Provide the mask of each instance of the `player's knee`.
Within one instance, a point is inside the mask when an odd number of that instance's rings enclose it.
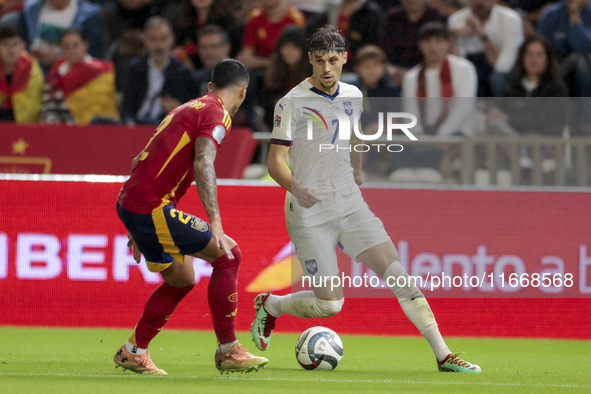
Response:
[[[317,306],[320,313],[320,317],[324,318],[334,316],[340,312],[344,303],[344,298],[340,300],[330,301],[319,299],[317,299]]]

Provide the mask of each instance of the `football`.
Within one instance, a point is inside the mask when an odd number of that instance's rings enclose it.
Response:
[[[307,370],[323,370],[327,371],[335,369],[340,362],[343,356],[343,345],[341,340],[337,333],[326,327],[317,326],[308,329],[301,334],[296,345],[296,357],[300,365]]]

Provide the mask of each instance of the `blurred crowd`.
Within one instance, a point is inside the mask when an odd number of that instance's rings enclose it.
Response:
[[[580,97],[591,98],[591,0],[205,0],[0,0],[0,121],[82,124],[99,123],[158,124],[167,112],[182,103],[205,94],[213,66],[224,58],[235,57],[246,64],[252,76],[247,99],[234,123],[258,131],[271,130],[275,102],[312,72],[307,56],[307,36],[326,22],[338,27],[347,41],[348,61],[342,80],[357,85],[367,97],[400,97],[406,107],[424,113],[421,126],[424,134],[444,136],[471,134],[474,128],[466,118],[473,110],[469,104],[454,105],[452,98],[497,97]],[[486,109],[488,122],[504,121],[519,132],[536,132],[542,135],[562,136],[562,128],[545,119],[523,119],[530,105],[540,109],[540,101],[532,100],[533,105],[523,100],[518,112],[513,105],[503,107],[503,101]],[[438,102],[421,104],[419,98],[441,98]],[[590,111],[583,105],[578,118],[584,120]]]

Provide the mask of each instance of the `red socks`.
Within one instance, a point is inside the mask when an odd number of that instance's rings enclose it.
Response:
[[[235,246],[232,250],[235,259],[230,260],[225,255],[212,262],[213,270],[208,289],[208,300],[215,332],[220,344],[229,343],[236,340],[235,331],[235,324],[237,308],[237,277],[242,255],[239,247]],[[183,288],[175,288],[163,282],[152,294],[146,303],[143,314],[130,338],[129,342],[141,349],[147,349],[150,342],[163,327],[174,311],[179,302],[193,289],[194,285]]]
[[[231,261],[225,254],[210,264],[214,267],[208,288],[208,300],[215,332],[219,343],[223,344],[235,341],[235,324],[237,308],[237,277],[242,255],[239,246],[235,246],[231,251],[235,257]]]
[[[175,288],[163,282],[152,294],[146,303],[143,314],[129,340],[133,344],[142,349],[147,349],[150,342],[158,333],[163,327],[174,311],[179,302],[193,289],[194,284],[183,288]]]

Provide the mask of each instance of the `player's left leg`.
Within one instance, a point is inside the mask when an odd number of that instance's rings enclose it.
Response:
[[[222,372],[249,372],[265,366],[268,362],[267,358],[253,356],[238,341],[235,334],[235,326],[238,296],[237,289],[237,278],[242,256],[242,252],[235,241],[226,236],[226,242],[231,249],[234,259],[229,259],[222,249],[211,240],[205,248],[192,255],[212,263],[213,270],[208,287],[208,302],[217,339],[219,344],[215,356],[215,361],[217,369]]]
[[[368,210],[351,215],[340,239],[346,253],[357,261],[362,262],[385,280],[395,294],[408,319],[414,324],[430,345],[436,357],[439,370],[443,372],[480,372],[480,367],[463,360],[451,353],[440,333],[432,311],[427,301],[420,290],[409,278],[408,274],[398,261],[398,256],[395,246],[389,238],[380,220]],[[405,280],[396,280],[400,277],[405,277]],[[404,286],[398,286],[399,282]]]

